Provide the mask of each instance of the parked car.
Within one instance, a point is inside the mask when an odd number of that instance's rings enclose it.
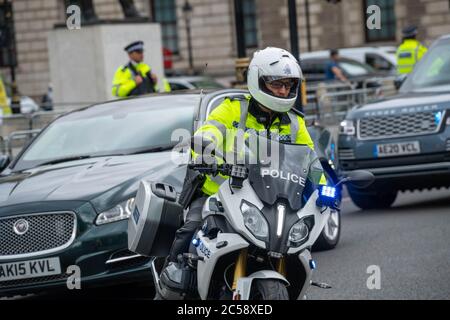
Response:
[[[339,49],[340,57],[352,59],[371,66],[376,72],[385,73],[391,75],[395,75],[397,62],[396,53],[396,47],[392,46],[382,46],[378,47],[367,47],[345,48]],[[308,52],[301,55],[302,59],[311,58],[329,58],[329,51],[323,50],[321,51]]]
[[[366,87],[378,87],[382,84],[377,80],[369,80],[383,75],[377,72],[370,66],[352,59],[346,58],[341,58],[338,64],[346,78],[351,82],[355,84],[355,88],[364,88],[364,82],[367,82]],[[330,60],[329,57],[306,57],[302,56],[300,63],[303,73],[308,84],[313,86],[318,84],[318,83],[327,81],[325,74],[326,67]]]
[[[222,89],[226,87],[216,81],[212,78],[204,76],[181,76],[179,77],[171,77],[167,78],[170,85],[172,91],[180,90],[195,89]]]
[[[80,268],[83,288],[145,281],[150,284],[150,259],[127,251],[127,222],[141,179],[164,182],[174,186],[177,192],[181,192],[186,166],[178,166],[172,159],[173,154],[171,150],[178,141],[171,141],[171,135],[177,129],[185,129],[191,133],[206,119],[207,115],[227,97],[240,96],[248,92],[242,90],[230,89],[206,91],[202,99],[199,91],[167,94],[157,94],[102,103],[68,113],[53,121],[30,142],[10,164],[6,156],[0,157],[1,172],[0,179],[0,295],[11,295],[65,287],[68,276],[65,271],[74,264]],[[316,149],[329,179],[336,181],[333,165],[335,148],[329,132],[321,127],[311,127],[311,132],[316,141]],[[327,240],[329,247],[336,246],[340,232],[340,216],[336,211],[325,228],[321,237]]]
[[[404,82],[397,96],[353,108],[341,124],[338,143],[339,165],[342,174],[350,170],[363,169],[371,171],[375,176],[375,183],[368,189],[361,190],[349,187],[349,194],[356,205],[364,209],[390,207],[395,200],[398,191],[450,186],[450,54],[450,34],[438,39]]]

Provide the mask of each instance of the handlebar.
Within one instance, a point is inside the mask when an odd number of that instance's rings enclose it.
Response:
[[[218,173],[236,178],[240,178],[245,179],[248,177],[248,169],[244,166],[240,165],[228,164],[203,164],[189,163],[188,166],[190,169],[198,171],[202,173],[208,174],[212,174],[214,175]]]
[[[241,188],[244,180],[248,178],[248,169],[244,166],[240,165],[228,164],[203,164],[189,163],[188,166],[189,169],[195,170],[201,173],[214,175],[221,174],[226,176],[230,176],[231,180],[231,185],[237,188]]]

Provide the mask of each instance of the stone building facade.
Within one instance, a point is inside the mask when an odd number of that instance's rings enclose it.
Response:
[[[300,52],[332,48],[374,45],[397,45],[401,39],[401,28],[413,23],[420,27],[419,39],[428,45],[439,36],[450,33],[450,2],[446,0],[344,0],[335,4],[326,0],[297,0],[298,31]],[[65,23],[65,0],[13,0],[18,63],[17,80],[21,93],[37,98],[45,92],[50,81],[49,74],[47,40],[47,32],[53,28],[56,23]],[[215,76],[233,75],[236,56],[236,38],[233,0],[188,0],[193,9],[191,23],[192,47],[194,67],[199,71]],[[253,1],[254,29],[257,45],[250,46],[247,51],[248,56],[258,47],[273,46],[289,48],[289,30],[287,0],[241,0]],[[378,41],[370,41],[367,36],[366,23],[366,11],[368,4],[379,3],[393,7],[388,17],[393,25],[390,38]],[[178,52],[173,58],[173,68],[182,72],[188,68],[188,54],[187,35],[183,9],[185,0],[161,0],[166,4],[172,2],[176,17],[176,33]],[[94,0],[95,10],[100,19],[124,19],[118,0]],[[153,21],[155,17],[155,0],[134,0],[139,12]],[[306,24],[305,1],[309,4],[309,42]],[[9,70],[2,70],[4,75],[8,78]],[[64,72],[63,65],[60,72]]]

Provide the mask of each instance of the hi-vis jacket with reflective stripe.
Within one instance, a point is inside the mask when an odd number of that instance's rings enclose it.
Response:
[[[132,90],[136,88],[136,83],[134,79],[136,75],[130,68],[128,63],[127,65],[121,66],[116,70],[113,81],[112,92],[113,96],[121,97],[125,97],[129,96]],[[146,64],[141,62],[142,63],[135,64],[134,67],[137,73],[145,79],[147,73],[151,71],[150,66]],[[157,91],[156,85],[153,91]]]
[[[406,39],[399,47],[396,54],[397,58],[397,70],[398,74],[409,74],[414,68],[417,62],[420,61],[423,56],[427,51],[427,48],[421,44],[418,40],[412,39]]]
[[[250,130],[261,131],[269,130],[273,136],[277,136],[279,140],[286,140],[292,143],[308,145],[312,149],[314,149],[314,144],[308,132],[303,118],[292,112],[289,112],[278,117],[267,127],[262,123],[260,123],[252,112],[248,110],[251,106],[250,95],[245,98],[232,100],[227,98],[216,108],[211,112],[204,125],[195,132],[195,136],[202,136],[214,141],[218,149],[223,148],[225,152],[233,150],[234,140],[227,141],[226,137],[235,136],[240,128],[246,131]],[[202,191],[207,195],[211,195],[217,192],[220,184],[229,177],[218,175],[214,177],[208,176],[202,187]],[[326,184],[326,180],[323,175],[319,184]],[[242,125],[245,121],[245,127]],[[198,156],[194,153],[194,157]]]

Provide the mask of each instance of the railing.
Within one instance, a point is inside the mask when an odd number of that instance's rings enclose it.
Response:
[[[0,117],[0,152],[3,154],[8,154],[13,158],[25,144],[52,121],[62,115],[73,110],[92,104],[93,103],[79,103],[68,103],[55,105],[56,111],[41,111],[32,113],[20,114],[14,114]]]
[[[395,77],[379,77],[367,79],[362,83],[362,88],[357,89],[345,84],[330,84],[322,83],[309,90],[308,103],[304,110],[306,115],[306,120],[316,119],[320,120],[324,125],[334,126],[344,119],[348,111],[357,105],[361,105],[372,102],[379,99],[395,95],[397,91],[394,84]],[[310,91],[315,90],[315,95]]]
[[[23,147],[25,145],[39,133],[42,129],[33,129],[35,130],[30,130],[16,131],[9,134],[7,138],[3,140],[5,145],[4,144],[5,153],[9,154],[11,158],[15,157],[20,151]]]
[[[304,107],[305,117],[308,122],[319,120],[323,125],[330,126],[336,126],[345,116],[348,110],[359,104],[364,104],[380,98],[387,97],[396,94],[396,90],[394,84],[395,77],[382,77],[378,78],[371,78],[364,81],[361,88],[357,89],[349,84],[336,82],[332,83],[322,83],[307,87],[307,105]],[[55,111],[43,111],[27,114],[15,114],[8,116],[0,117],[0,152],[14,156],[27,142],[52,121],[63,114],[76,109],[92,104],[80,102],[76,103],[55,104]],[[373,86],[374,82],[378,85]]]

